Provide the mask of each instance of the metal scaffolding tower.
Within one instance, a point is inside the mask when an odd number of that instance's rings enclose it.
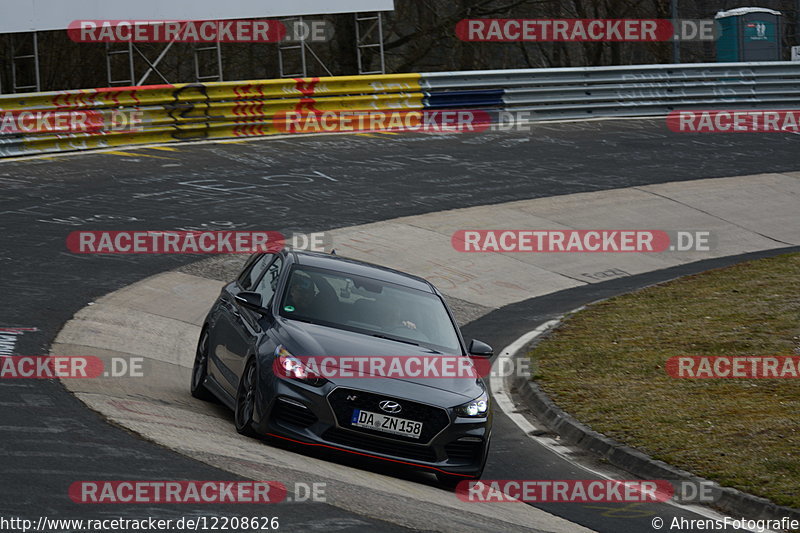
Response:
[[[280,77],[285,78],[308,77],[308,65],[307,54],[311,56],[323,69],[330,76],[334,75],[314,51],[307,40],[307,36],[305,33],[297,40],[286,39],[278,43],[278,56]],[[283,18],[283,23],[291,27],[294,23],[303,24],[303,16]],[[289,72],[293,53],[295,54],[294,63],[301,71],[293,73]]]
[[[384,41],[383,37],[382,16],[381,12],[375,12],[373,13],[355,13],[356,44],[358,69],[359,74],[385,74]],[[370,68],[371,64],[371,60],[374,55],[373,50],[377,48],[380,68],[378,69]]]
[[[41,90],[38,36],[38,32],[28,32],[26,33],[11,35],[11,41],[12,55],[11,59],[12,83],[12,90],[14,93],[21,92],[29,92],[33,91],[37,92]],[[22,35],[30,38],[30,46],[26,48],[23,43],[22,47],[24,51],[20,53],[17,52],[17,35]],[[33,77],[32,83],[19,80],[24,77],[25,65],[32,65]]]
[[[307,77],[307,61],[306,54],[307,48],[305,38],[296,42],[284,40],[278,43],[278,57],[280,78],[293,77]],[[303,20],[302,16],[292,17],[281,19],[284,24],[290,24],[297,22],[302,24]],[[292,64],[297,65],[301,71],[292,73],[288,65]]]
[[[216,81],[224,81],[223,72],[223,68],[221,48],[221,42],[216,42],[211,45],[201,46],[195,46],[193,52],[195,72],[195,82]],[[208,52],[212,52],[215,56],[216,73],[204,74],[201,73],[201,55],[208,55]]]
[[[123,49],[115,49],[111,43],[106,43],[106,70],[108,83],[109,87],[117,85],[130,86],[134,84],[134,72],[133,49],[132,43],[127,43]],[[124,61],[127,58],[127,77],[115,79],[113,75],[114,69],[113,61],[115,57],[122,57]]]
[[[106,64],[107,78],[109,86],[122,85],[127,86],[144,84],[152,73],[156,73],[165,84],[171,82],[158,70],[158,66],[176,42],[172,41],[166,45],[155,60],[151,61],[145,55],[134,43],[127,43],[123,49],[115,49],[110,43],[106,43]],[[220,42],[209,45],[198,45],[193,48],[194,82],[213,81],[223,81],[223,72],[221,48]],[[122,56],[127,64],[127,74],[120,78],[114,78],[114,69],[113,60],[114,56]],[[134,54],[138,54],[149,67],[137,81],[135,77]],[[201,55],[208,55],[208,52],[213,52],[215,56],[213,63],[215,72],[203,72]]]

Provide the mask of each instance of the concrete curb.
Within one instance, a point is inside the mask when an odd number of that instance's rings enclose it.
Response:
[[[524,376],[512,375],[507,378],[508,390],[526,406],[544,426],[556,434],[566,443],[588,452],[616,467],[644,479],[663,479],[673,481],[683,480],[712,487],[712,494],[715,500],[713,504],[706,504],[733,517],[744,517],[755,520],[780,520],[784,518],[800,521],[800,510],[778,505],[767,499],[759,497],[728,487],[723,487],[716,483],[665,463],[589,428],[556,405],[537,383]],[[559,317],[559,323],[514,354],[515,368],[519,359],[527,358],[528,351],[544,339],[562,323],[564,317]]]

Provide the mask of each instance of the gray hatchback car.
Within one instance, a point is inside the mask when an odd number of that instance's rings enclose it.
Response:
[[[477,362],[488,366],[493,349],[475,339],[467,345],[441,293],[426,280],[391,269],[333,255],[285,249],[277,254],[253,254],[236,280],[226,285],[205,319],[196,352],[191,385],[192,395],[203,400],[218,399],[235,412],[235,427],[241,434],[289,440],[298,444],[324,445],[328,448],[407,465],[432,472],[445,484],[480,477],[486,462],[491,437],[492,413],[488,392],[479,373],[433,375],[455,359],[456,366],[464,369]],[[416,369],[431,368],[434,372],[373,372],[374,366],[356,368],[356,372],[343,372],[344,363],[377,359],[418,363]],[[321,360],[332,364],[322,373],[316,363]]]

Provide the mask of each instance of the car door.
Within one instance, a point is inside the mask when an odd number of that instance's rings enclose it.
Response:
[[[247,358],[252,353],[258,339],[258,335],[262,333],[262,326],[264,319],[262,314],[234,302],[238,308],[239,328],[242,333],[241,339],[237,339],[242,347],[230,354],[231,358],[227,365],[232,369],[237,376],[242,376]],[[250,290],[261,295],[262,307],[269,308],[273,297],[275,293],[284,262],[283,258],[279,254],[268,266]]]
[[[245,308],[236,302],[235,297],[239,292],[254,290],[276,258],[276,254],[263,254],[241,273],[238,279],[224,288],[219,301],[217,316],[209,337],[210,359],[209,372],[220,385],[231,395],[235,395],[242,369],[242,361],[251,351],[251,347],[259,330],[257,313]]]

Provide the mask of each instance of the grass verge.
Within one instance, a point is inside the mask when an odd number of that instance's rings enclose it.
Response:
[[[800,355],[800,254],[788,254],[694,275],[600,302],[569,318],[530,353],[536,379],[557,405],[591,428],[668,463],[728,486],[772,500],[776,503],[800,509],[800,379],[676,379],[667,375],[664,364],[671,356],[733,356]]]

